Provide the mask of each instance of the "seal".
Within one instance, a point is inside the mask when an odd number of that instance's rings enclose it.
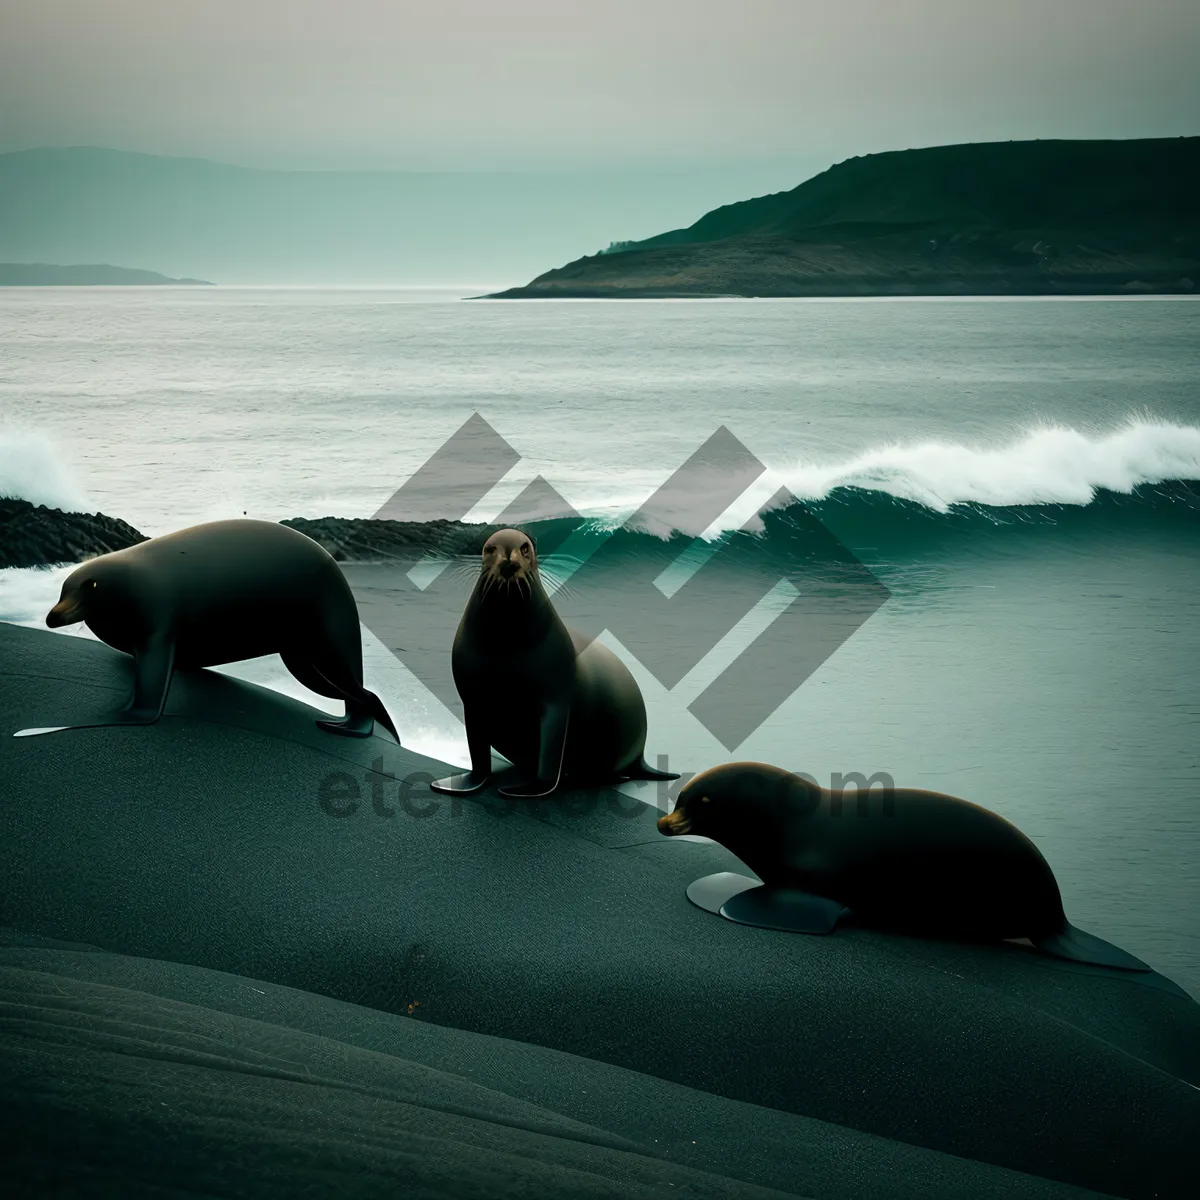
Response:
[[[45,622],[51,629],[83,621],[100,640],[134,658],[134,691],[126,707],[105,724],[151,724],[162,715],[174,669],[214,666],[278,652],[290,673],[309,690],[346,703],[345,719],[317,721],[321,727],[343,735],[368,737],[376,720],[400,741],[381,699],[363,686],[362,642],[357,607],[348,583],[334,559],[317,542],[291,528],[273,522],[239,519],[201,524],[88,560],[69,576]]]
[[[851,809],[842,795],[775,766],[743,761],[715,767],[693,777],[680,790],[674,810],[657,821],[660,832],[668,836],[701,835],[721,843],[757,874],[762,884],[730,872],[696,881],[687,892],[694,903],[740,923],[807,933],[829,933],[846,917],[875,928],[919,936],[988,941],[1024,938],[1048,955],[1142,972],[1151,968],[1122,950],[1069,924],[1055,876],[1039,850],[1019,829],[994,812],[954,796],[917,789],[885,789],[880,796],[859,789]]]
[[[491,754],[493,747],[532,780],[499,789],[505,796],[534,797],[551,794],[565,778],[577,783],[606,783],[621,779],[675,779],[677,775],[657,771],[645,764],[646,708],[636,681],[618,657],[601,644],[569,630],[559,618],[542,583],[534,539],[523,531],[505,528],[487,539],[483,548],[481,568],[455,635],[452,658],[453,676],[463,705],[472,770],[432,783],[433,790],[463,795],[483,789],[492,775]]]

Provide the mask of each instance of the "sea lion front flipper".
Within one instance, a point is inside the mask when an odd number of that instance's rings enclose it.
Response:
[[[151,725],[158,720],[164,708],[172,679],[175,654],[175,640],[162,636],[152,636],[134,656],[134,691],[129,703],[117,716],[113,724]]]
[[[479,791],[486,786],[491,777],[492,767],[490,738],[485,725],[474,710],[467,707],[464,713],[471,767],[468,773],[458,774],[430,783],[431,790],[447,794],[471,794]]]
[[[732,897],[743,891],[761,886],[760,881],[732,872],[719,872],[694,880],[686,890],[687,899],[697,906],[718,916],[724,904]]]
[[[1068,923],[1063,931],[1059,933],[1030,939],[1038,950],[1048,955],[1065,960],[1138,972],[1151,972],[1152,968],[1134,956],[1104,940],[1075,927]]]
[[[726,900],[719,911],[722,916],[736,923],[783,931],[817,935],[831,934],[841,919],[849,914],[849,910],[841,904],[825,897],[797,890],[768,887],[764,886],[744,890]]]
[[[736,923],[783,931],[813,934],[829,934],[850,911],[839,903],[821,896],[796,890],[767,887],[756,880],[733,872],[719,872],[696,880],[687,887],[687,897],[693,904]]]
[[[530,782],[499,788],[499,794],[511,798],[538,798],[554,793],[561,780],[569,725],[570,707],[569,702],[551,702],[545,706],[540,724],[538,778]]]
[[[13,737],[27,737],[67,731],[74,729],[111,728],[126,726],[146,726],[157,722],[164,708],[173,674],[175,647],[173,639],[162,636],[153,636],[134,656],[134,688],[129,703],[109,719],[64,726],[25,728],[15,732]]]
[[[491,774],[481,775],[473,770],[466,773],[457,774],[429,783],[431,791],[454,795],[462,795],[475,793],[487,786]]]

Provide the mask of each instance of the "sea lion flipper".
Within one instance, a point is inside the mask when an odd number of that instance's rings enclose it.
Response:
[[[1139,972],[1148,972],[1153,969],[1134,956],[1104,940],[1075,927],[1068,923],[1060,933],[1030,939],[1038,950],[1051,956],[1071,961]]]
[[[135,672],[134,689],[130,702],[116,718],[115,724],[151,724],[158,720],[165,706],[173,673],[175,650],[174,640],[160,635],[151,637],[135,655],[134,668]]]
[[[569,726],[570,704],[569,700],[547,702],[541,721],[538,772],[539,779],[551,784],[551,790],[558,785],[561,778]]]
[[[490,780],[492,772],[491,745],[486,726],[480,718],[478,711],[472,705],[465,705],[464,722],[466,727],[471,768],[469,772],[454,775],[430,783],[431,790],[447,794],[465,795],[477,792],[484,788]]]
[[[538,798],[554,793],[561,780],[569,726],[570,708],[569,701],[550,701],[545,706],[540,724],[540,735],[537,779],[525,783],[498,788],[502,796],[513,798]]]
[[[492,754],[490,737],[487,726],[475,708],[469,705],[464,707],[464,722],[467,734],[471,770],[470,775],[481,781],[478,786],[483,786],[490,777],[492,768]]]
[[[479,791],[487,785],[490,777],[490,771],[482,776],[474,770],[454,775],[429,783],[430,790],[445,794],[460,795],[471,794]]]
[[[402,744],[398,731],[380,697],[369,689],[363,688],[363,694],[375,720],[386,729],[393,737],[398,745]]]
[[[552,794],[557,787],[557,781],[552,783],[536,779],[532,781],[503,786],[497,789],[500,795],[507,798],[526,799],[536,799]]]
[[[373,733],[375,720],[370,713],[362,709],[352,710],[348,701],[346,717],[339,719],[319,720],[315,722],[318,727],[342,736],[355,737],[368,737]]]
[[[303,684],[319,694],[342,699],[346,706],[346,715],[340,720],[317,720],[318,727],[343,736],[366,737],[373,733],[375,721],[387,729],[399,745],[401,740],[397,730],[380,698],[355,680],[349,680],[343,684],[331,677],[331,672],[323,669],[314,662],[308,662],[293,654],[282,655],[285,666]]]
[[[734,872],[718,872],[693,881],[686,890],[687,899],[697,906],[714,914],[720,914],[723,905],[732,897],[743,891],[761,886],[760,881]]]
[[[721,915],[734,922],[770,929],[816,935],[831,934],[841,919],[850,913],[842,904],[825,897],[797,890],[762,886],[742,891],[726,900],[720,910]]]
[[[376,721],[383,726],[393,737],[399,746],[402,742],[394,724],[378,696],[364,688],[361,698],[345,694],[346,716],[340,720],[319,720],[315,723],[320,727],[343,736],[368,737],[373,733]]]
[[[106,728],[149,725],[157,722],[164,708],[173,674],[175,655],[175,642],[170,638],[160,634],[149,638],[144,646],[134,656],[134,688],[129,702],[109,719],[62,726],[28,728],[16,731],[15,737],[28,737],[77,729]]]
[[[660,770],[650,767],[643,756],[636,765],[624,769],[620,774],[624,777],[633,780],[668,781],[678,779],[679,773]]]

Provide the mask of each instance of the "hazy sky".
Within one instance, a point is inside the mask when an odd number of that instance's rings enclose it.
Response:
[[[917,145],[1011,138],[1200,134],[1200,0],[448,0],[0,0],[0,149],[89,144],[270,166],[451,168],[595,168],[792,162],[822,166],[860,152]]]

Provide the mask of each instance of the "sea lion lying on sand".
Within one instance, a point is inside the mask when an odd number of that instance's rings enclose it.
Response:
[[[758,875],[763,885],[729,871],[695,881],[687,891],[695,904],[740,923],[813,934],[830,933],[847,916],[867,925],[916,935],[981,940],[1026,939],[1043,952],[1071,960],[1140,971],[1151,969],[1138,959],[1068,923],[1053,872],[1032,841],[998,814],[953,796],[916,789],[886,789],[879,797],[859,791],[852,808],[841,795],[770,764],[741,762],[721,765],[696,775],[680,790],[674,810],[657,821],[664,836],[701,835],[721,843]]]

